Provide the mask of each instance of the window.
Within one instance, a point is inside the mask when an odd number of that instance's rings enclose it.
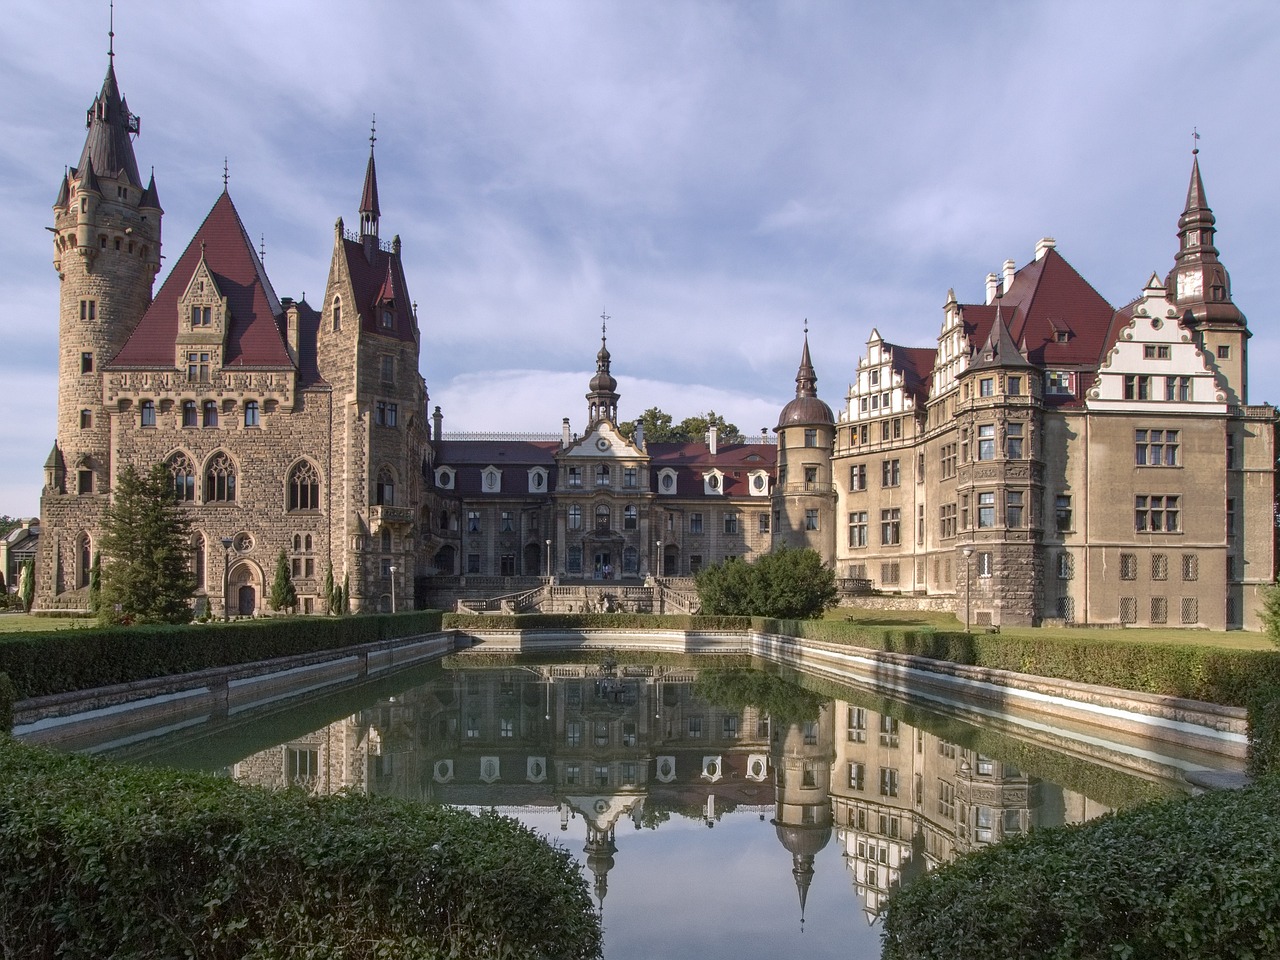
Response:
[[[1166,377],[1166,401],[1188,402],[1191,398],[1191,378],[1187,376],[1175,377]]]
[[[978,493],[978,528],[984,528],[995,527],[995,491],[988,491]]]
[[[946,819],[955,820],[955,806],[954,785],[948,781],[938,780],[938,792],[937,811],[939,815]]]
[[[149,400],[143,400],[140,406],[140,425],[144,428],[154,428],[156,425],[156,414],[154,401]]]
[[[1006,427],[1006,458],[1011,459],[1021,459],[1023,455],[1023,437],[1024,423],[1008,423]]]
[[[500,516],[500,522],[499,531],[505,533],[510,533],[515,531],[514,511],[501,511]]]
[[[479,554],[475,553],[471,553],[467,555],[467,574],[481,574],[481,558]]]
[[[1152,377],[1148,375],[1127,375],[1124,379],[1124,400],[1151,400],[1151,385]]]
[[[1164,581],[1168,579],[1168,559],[1166,554],[1162,553],[1156,553],[1151,555],[1151,579],[1154,581]]]
[[[1225,532],[1227,537],[1234,537],[1236,530],[1236,521],[1235,498],[1229,498],[1226,500],[1225,521]]]
[[[317,468],[309,461],[304,460],[295,465],[290,471],[288,481],[288,510],[293,511],[306,511],[320,509],[319,492],[319,474]]]
[[[1137,602],[1135,597],[1121,597],[1119,600],[1119,616],[1121,624],[1135,623],[1137,619]]]
[[[192,400],[186,400],[182,402],[182,427],[194,427],[198,426],[198,416],[196,403]]]
[[[739,717],[731,715],[722,716],[722,737],[726,739],[737,739],[739,735]]]
[[[881,545],[896,545],[900,543],[900,508],[895,508],[881,510]]]
[[[1071,579],[1073,575],[1073,557],[1069,554],[1064,552],[1057,555],[1057,567],[1059,579]]]
[[[342,309],[341,300],[337,297],[335,297],[332,304],[332,329],[335,333],[341,329],[341,317]]]
[[[881,746],[895,748],[899,747],[900,733],[899,720],[881,714],[879,728],[879,742]]]
[[[758,524],[758,532],[761,534],[766,534],[770,532],[770,518],[768,512],[761,512],[757,514]]]
[[[209,378],[210,354],[206,352],[188,352],[187,357],[187,379],[191,382],[207,382]]]
[[[567,484],[570,487],[582,487],[582,471],[581,467],[573,466],[568,467]]]
[[[79,416],[79,424],[81,430],[88,430],[92,428],[93,415],[91,410],[87,409],[81,409]]]
[[[1217,359],[1222,360],[1230,359],[1231,354],[1230,345],[1220,345],[1216,347],[1216,355]]]
[[[638,512],[637,507],[633,504],[629,504],[624,507],[623,514],[623,526],[624,530],[636,530],[638,527]],[[736,532],[736,516],[735,519],[735,531],[729,531],[727,528],[730,519],[726,516],[726,532],[732,532]]]
[[[939,539],[950,539],[957,536],[957,508],[955,503],[941,505],[939,513]]]
[[[205,474],[205,491],[204,498],[206,502],[234,502],[236,498],[236,474],[235,467],[229,456],[219,451],[210,461]]]
[[[868,511],[849,512],[848,519],[848,545],[852,548],[866,547],[868,543]]]
[[[191,324],[193,328],[203,327],[207,327],[211,326],[211,307],[207,306],[191,306]]]
[[[879,771],[880,777],[879,790],[880,796],[893,797],[897,797],[899,788],[899,775],[897,769],[881,767]]]
[[[700,739],[702,736],[702,718],[699,716],[693,716],[688,718],[688,737],[691,739]]]
[[[723,518],[724,534],[738,534],[738,515],[735,513],[726,513]]]
[[[885,586],[895,586],[899,584],[900,580],[900,565],[897,561],[881,563],[880,572],[881,584]]]
[[[978,428],[978,460],[982,461],[993,460],[995,456],[995,424],[980,424]]]
[[[940,451],[941,457],[941,474],[943,479],[951,478],[955,476],[957,471],[957,453],[958,447],[957,443],[953,442],[947,444],[943,444]]]
[[[381,324],[384,329],[391,329],[394,325],[394,313],[392,308],[388,304],[381,312]]]
[[[501,554],[499,564],[499,575],[507,577],[516,575],[516,563],[514,554]]]
[[[850,492],[856,492],[865,490],[867,485],[866,476],[866,464],[855,464],[850,466],[849,488]]]
[[[818,484],[818,468],[815,466],[804,466],[804,485],[806,490],[811,490],[816,488]],[[713,487],[715,486],[713,477]]]
[[[1120,573],[1120,579],[1126,581],[1132,581],[1136,579],[1137,575],[1137,558],[1135,554],[1129,553],[1121,553],[1119,557]]]
[[[170,473],[173,479],[175,500],[182,502],[190,502],[195,500],[195,467],[191,459],[184,454],[178,453],[171,457],[167,464]]]
[[[1139,532],[1178,532],[1180,517],[1179,496],[1145,495],[1135,496],[1135,530]]]
[[[595,529],[598,531],[608,531],[611,527],[611,511],[609,505],[601,504],[596,507],[595,514]]]
[[[96,300],[89,299],[80,301],[80,319],[83,321],[92,321],[96,320]]]
[[[623,486],[626,488],[636,488],[638,485],[638,468],[634,467],[626,467],[623,471]]]
[[[610,469],[608,465],[601,465],[596,467],[596,486],[609,486],[610,482]]]
[[[1007,393],[1012,396],[1018,396],[1022,394],[1022,378],[1019,376],[1010,376],[1007,380]]]
[[[93,471],[90,469],[79,469],[77,478],[78,484],[77,489],[79,494],[89,494],[93,493]]]
[[[398,420],[398,404],[385,401],[377,401],[375,405],[375,425],[389,427],[396,427]]]
[[[81,355],[81,373],[84,374],[92,373],[94,368],[93,352],[83,352]]]
[[[865,742],[867,726],[865,709],[851,706],[847,707],[846,730],[848,742]]]
[[[1182,574],[1182,581],[1187,582],[1198,580],[1198,555],[1194,554],[1183,554],[1181,558]]]
[[[806,509],[805,514],[805,529],[809,531],[815,531],[819,529],[819,511],[816,509]]]
[[[1073,393],[1072,375],[1068,372],[1062,371],[1048,371],[1045,376],[1045,390],[1047,395],[1069,395]]]
[[[1150,621],[1154,624],[1163,624],[1167,622],[1167,597],[1159,596],[1161,597],[1152,597],[1150,601]]]
[[[900,485],[900,463],[899,459],[882,461],[882,487],[896,487]]]
[[[1198,623],[1199,619],[1198,614],[1198,600],[1194,597],[1183,597],[1180,602],[1181,622],[1184,625],[1190,625]]]
[[[577,504],[571,504],[568,509],[568,528],[571,530],[580,530],[582,526],[582,515],[581,506]]]
[[[987,377],[979,380],[979,397],[992,397],[994,394],[994,378]]]
[[[259,409],[259,404],[255,401],[246,401],[244,408],[244,426],[247,428],[255,428],[260,426]]]
[[[1024,493],[1020,491],[1006,491],[1006,527],[1015,528],[1023,526],[1024,508]]]
[[[202,423],[204,428],[216,428],[218,425],[218,409],[215,401],[209,400],[202,403]]]
[[[1059,494],[1055,498],[1055,513],[1056,525],[1059,532],[1065,532],[1071,530],[1072,522],[1072,507],[1070,495]]]
[[[1135,461],[1138,466],[1170,467],[1178,466],[1179,438],[1179,430],[1152,430],[1140,429],[1135,431]]]
[[[380,547],[383,552],[387,553],[391,552],[393,548],[392,535],[391,531],[388,527],[383,527],[380,533]],[[297,537],[295,537],[295,549],[297,549]],[[389,577],[389,570],[387,575]]]
[[[703,531],[703,517],[701,513],[691,513],[689,517],[689,530],[691,534],[701,534]]]
[[[573,574],[580,574],[582,570],[582,548],[579,546],[569,546],[566,559],[567,572]]]
[[[471,510],[467,512],[467,533],[480,533],[482,530],[482,515],[480,511],[476,510]]]
[[[1227,469],[1232,469],[1236,468],[1236,447],[1235,434],[1228,430],[1225,435],[1226,446],[1225,465]]]
[[[391,506],[395,504],[395,484],[393,475],[388,468],[382,467],[378,473],[375,484],[375,504]]]
[[[978,565],[978,577],[991,577],[993,574],[993,555],[989,552],[981,552],[977,554]]]
[[[1170,359],[1171,353],[1169,345],[1164,345],[1148,344],[1144,346],[1144,359],[1157,359],[1166,360]]]
[[[925,504],[921,503],[917,507],[917,545],[923,545],[925,536]],[[923,579],[923,573],[921,572],[918,578]]]
[[[395,359],[391,356],[382,356],[380,359],[380,373],[381,381],[389,384],[394,383],[395,378],[394,373]]]
[[[881,441],[886,442],[890,440],[890,423],[887,419],[880,423],[881,435]]]
[[[851,761],[848,765],[848,785],[850,789],[857,791],[861,791],[865,790],[865,764]]]
[[[806,428],[804,431],[804,447],[818,447],[817,432],[816,428]]]

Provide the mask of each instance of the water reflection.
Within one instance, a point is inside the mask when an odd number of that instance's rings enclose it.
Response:
[[[823,702],[806,717],[777,720],[757,705],[715,705],[700,695],[694,668],[622,664],[488,665],[459,656],[440,678],[375,702],[353,715],[239,760],[228,771],[238,780],[273,787],[289,786],[325,793],[348,789],[472,807],[494,807],[539,825],[580,851],[600,909],[604,912],[611,874],[627,870],[627,853],[619,853],[618,832],[701,822],[709,829],[729,816],[771,821],[774,836],[789,858],[793,914],[803,921],[815,881],[815,859],[825,850],[838,851],[856,904],[870,924],[882,914],[888,892],[914,874],[931,869],[959,854],[1038,827],[1085,820],[1109,809],[1078,792],[1027,775],[1010,763],[966,748],[862,705],[838,699]],[[680,841],[691,860],[702,846],[695,838]],[[655,875],[645,881],[662,885],[672,878]],[[775,880],[787,859],[775,859]],[[845,892],[844,911],[854,904]]]

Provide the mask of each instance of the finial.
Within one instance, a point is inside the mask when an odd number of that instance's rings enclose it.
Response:
[[[113,65],[114,53],[114,0],[110,0],[109,7],[109,59]]]
[[[1193,127],[1193,148],[1192,152],[1193,156],[1197,155],[1199,151],[1198,148],[1198,142],[1200,138],[1197,127]]]
[[[607,322],[610,318],[603,307],[601,316],[602,322],[602,340],[607,338]]]
[[[371,133],[369,138],[371,149],[371,154],[372,154],[376,140],[376,114],[372,116],[371,125]]]
[[[260,243],[259,254],[260,260],[265,260],[265,238],[263,234],[260,234]]]
[[[201,241],[201,259],[204,260],[205,256],[206,246],[206,242],[203,238]]]
[[[226,192],[228,188],[229,176],[229,169],[228,158],[224,155],[224,169],[223,174],[224,192]]]
[[[808,329],[808,323],[807,316],[804,320],[804,334],[807,339]]]

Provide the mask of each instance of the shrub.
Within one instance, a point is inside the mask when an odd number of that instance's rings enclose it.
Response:
[[[25,747],[7,739],[0,743],[0,944],[25,945],[26,955],[79,959],[105,956],[235,958],[421,958],[468,957],[592,958],[600,956],[601,934],[585,881],[567,851],[553,848],[511,819],[356,794],[315,797],[298,790],[273,793],[205,775],[124,766]]]
[[[1032,956],[1046,958],[1119,957],[1133,958],[1274,957],[1280,953],[1280,819],[1273,813],[1280,804],[1280,778],[1271,777],[1250,788],[1153,804],[1078,826],[1041,830],[961,858],[904,886],[889,898],[883,935],[885,960],[965,957],[971,960]]]
[[[13,684],[7,673],[0,672],[0,737],[6,736],[11,732],[13,724],[13,709],[17,698]]]
[[[1280,685],[1257,690],[1249,702],[1249,773],[1256,778],[1271,774],[1280,774]]]
[[[310,617],[186,625],[124,626],[0,636],[0,670],[10,674],[19,699],[136,681],[210,668],[231,666],[284,656],[314,653],[440,631],[441,617],[439,610],[408,613],[335,618]]]

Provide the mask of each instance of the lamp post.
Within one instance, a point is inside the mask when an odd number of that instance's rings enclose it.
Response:
[[[233,542],[232,537],[224,537],[220,539],[224,549],[224,563],[223,586],[224,612],[224,622],[229,621],[229,555]]]
[[[549,582],[553,574],[552,573],[551,546],[552,542],[550,538],[545,539],[546,557],[546,576]]]
[[[655,577],[662,577],[662,560],[663,562],[662,547],[663,541],[659,538],[656,542],[656,548]]]
[[[396,580],[397,566],[393,564],[389,568],[391,576],[391,613],[396,613]]]
[[[974,551],[973,546],[967,546],[962,551],[965,561],[966,582],[965,589],[965,616],[964,623],[966,633],[970,628],[970,602],[971,580],[971,565],[970,561]]]

